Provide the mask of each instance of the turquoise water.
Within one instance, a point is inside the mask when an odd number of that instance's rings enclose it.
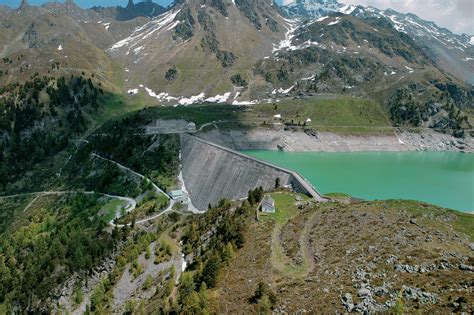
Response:
[[[474,211],[474,154],[443,152],[351,152],[337,153],[315,152],[286,152],[262,150],[246,150],[245,153],[260,159],[297,171],[317,188],[321,193],[340,192],[346,193],[356,197],[368,200],[397,199],[405,199],[423,201],[444,207],[464,211]]]

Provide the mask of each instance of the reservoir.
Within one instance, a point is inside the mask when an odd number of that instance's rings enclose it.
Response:
[[[401,199],[422,201],[457,210],[470,212],[474,210],[474,154],[447,152],[340,152],[336,153],[318,152],[287,152],[263,150],[247,150],[243,153],[271,163],[297,171],[323,194],[334,192],[348,193],[352,196],[368,200]]]

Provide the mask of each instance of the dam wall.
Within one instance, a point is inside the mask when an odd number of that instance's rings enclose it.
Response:
[[[291,186],[293,190],[311,196],[320,201],[326,200],[297,173],[254,158],[186,134],[181,134],[181,151],[183,180],[190,195],[193,205],[200,210],[206,210],[209,204],[215,205],[223,198],[236,200],[246,198],[249,190],[262,186],[264,190],[274,190],[276,178],[280,178],[281,186]]]

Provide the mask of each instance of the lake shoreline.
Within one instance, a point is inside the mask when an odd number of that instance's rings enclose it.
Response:
[[[424,151],[384,152],[286,152],[263,150],[244,150],[245,154],[298,172],[323,194],[334,192],[340,192],[366,200],[415,200],[465,212],[474,211],[474,198],[471,191],[474,186],[474,155],[455,152],[428,152]]]
[[[317,132],[307,133],[299,131],[292,131],[281,129],[253,128],[255,129],[235,129],[227,130],[215,129],[205,132],[201,132],[197,136],[211,142],[236,150],[277,150],[291,152],[397,152],[424,151],[474,153],[474,138],[468,136],[464,138],[456,138],[450,135],[440,133],[430,130],[425,130],[418,133],[406,131],[397,131],[390,135],[363,135],[355,136],[338,134],[330,132]]]

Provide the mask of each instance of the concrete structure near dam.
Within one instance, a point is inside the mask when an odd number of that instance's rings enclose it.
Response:
[[[280,178],[280,186],[290,186],[294,191],[308,195],[319,201],[327,201],[308,183],[297,173],[245,155],[227,148],[217,145],[187,134],[181,134],[181,153],[183,178],[193,204],[197,209],[206,210],[209,204],[215,205],[223,198],[236,200],[246,198],[249,190],[262,186],[264,190],[274,190],[276,178]]]

